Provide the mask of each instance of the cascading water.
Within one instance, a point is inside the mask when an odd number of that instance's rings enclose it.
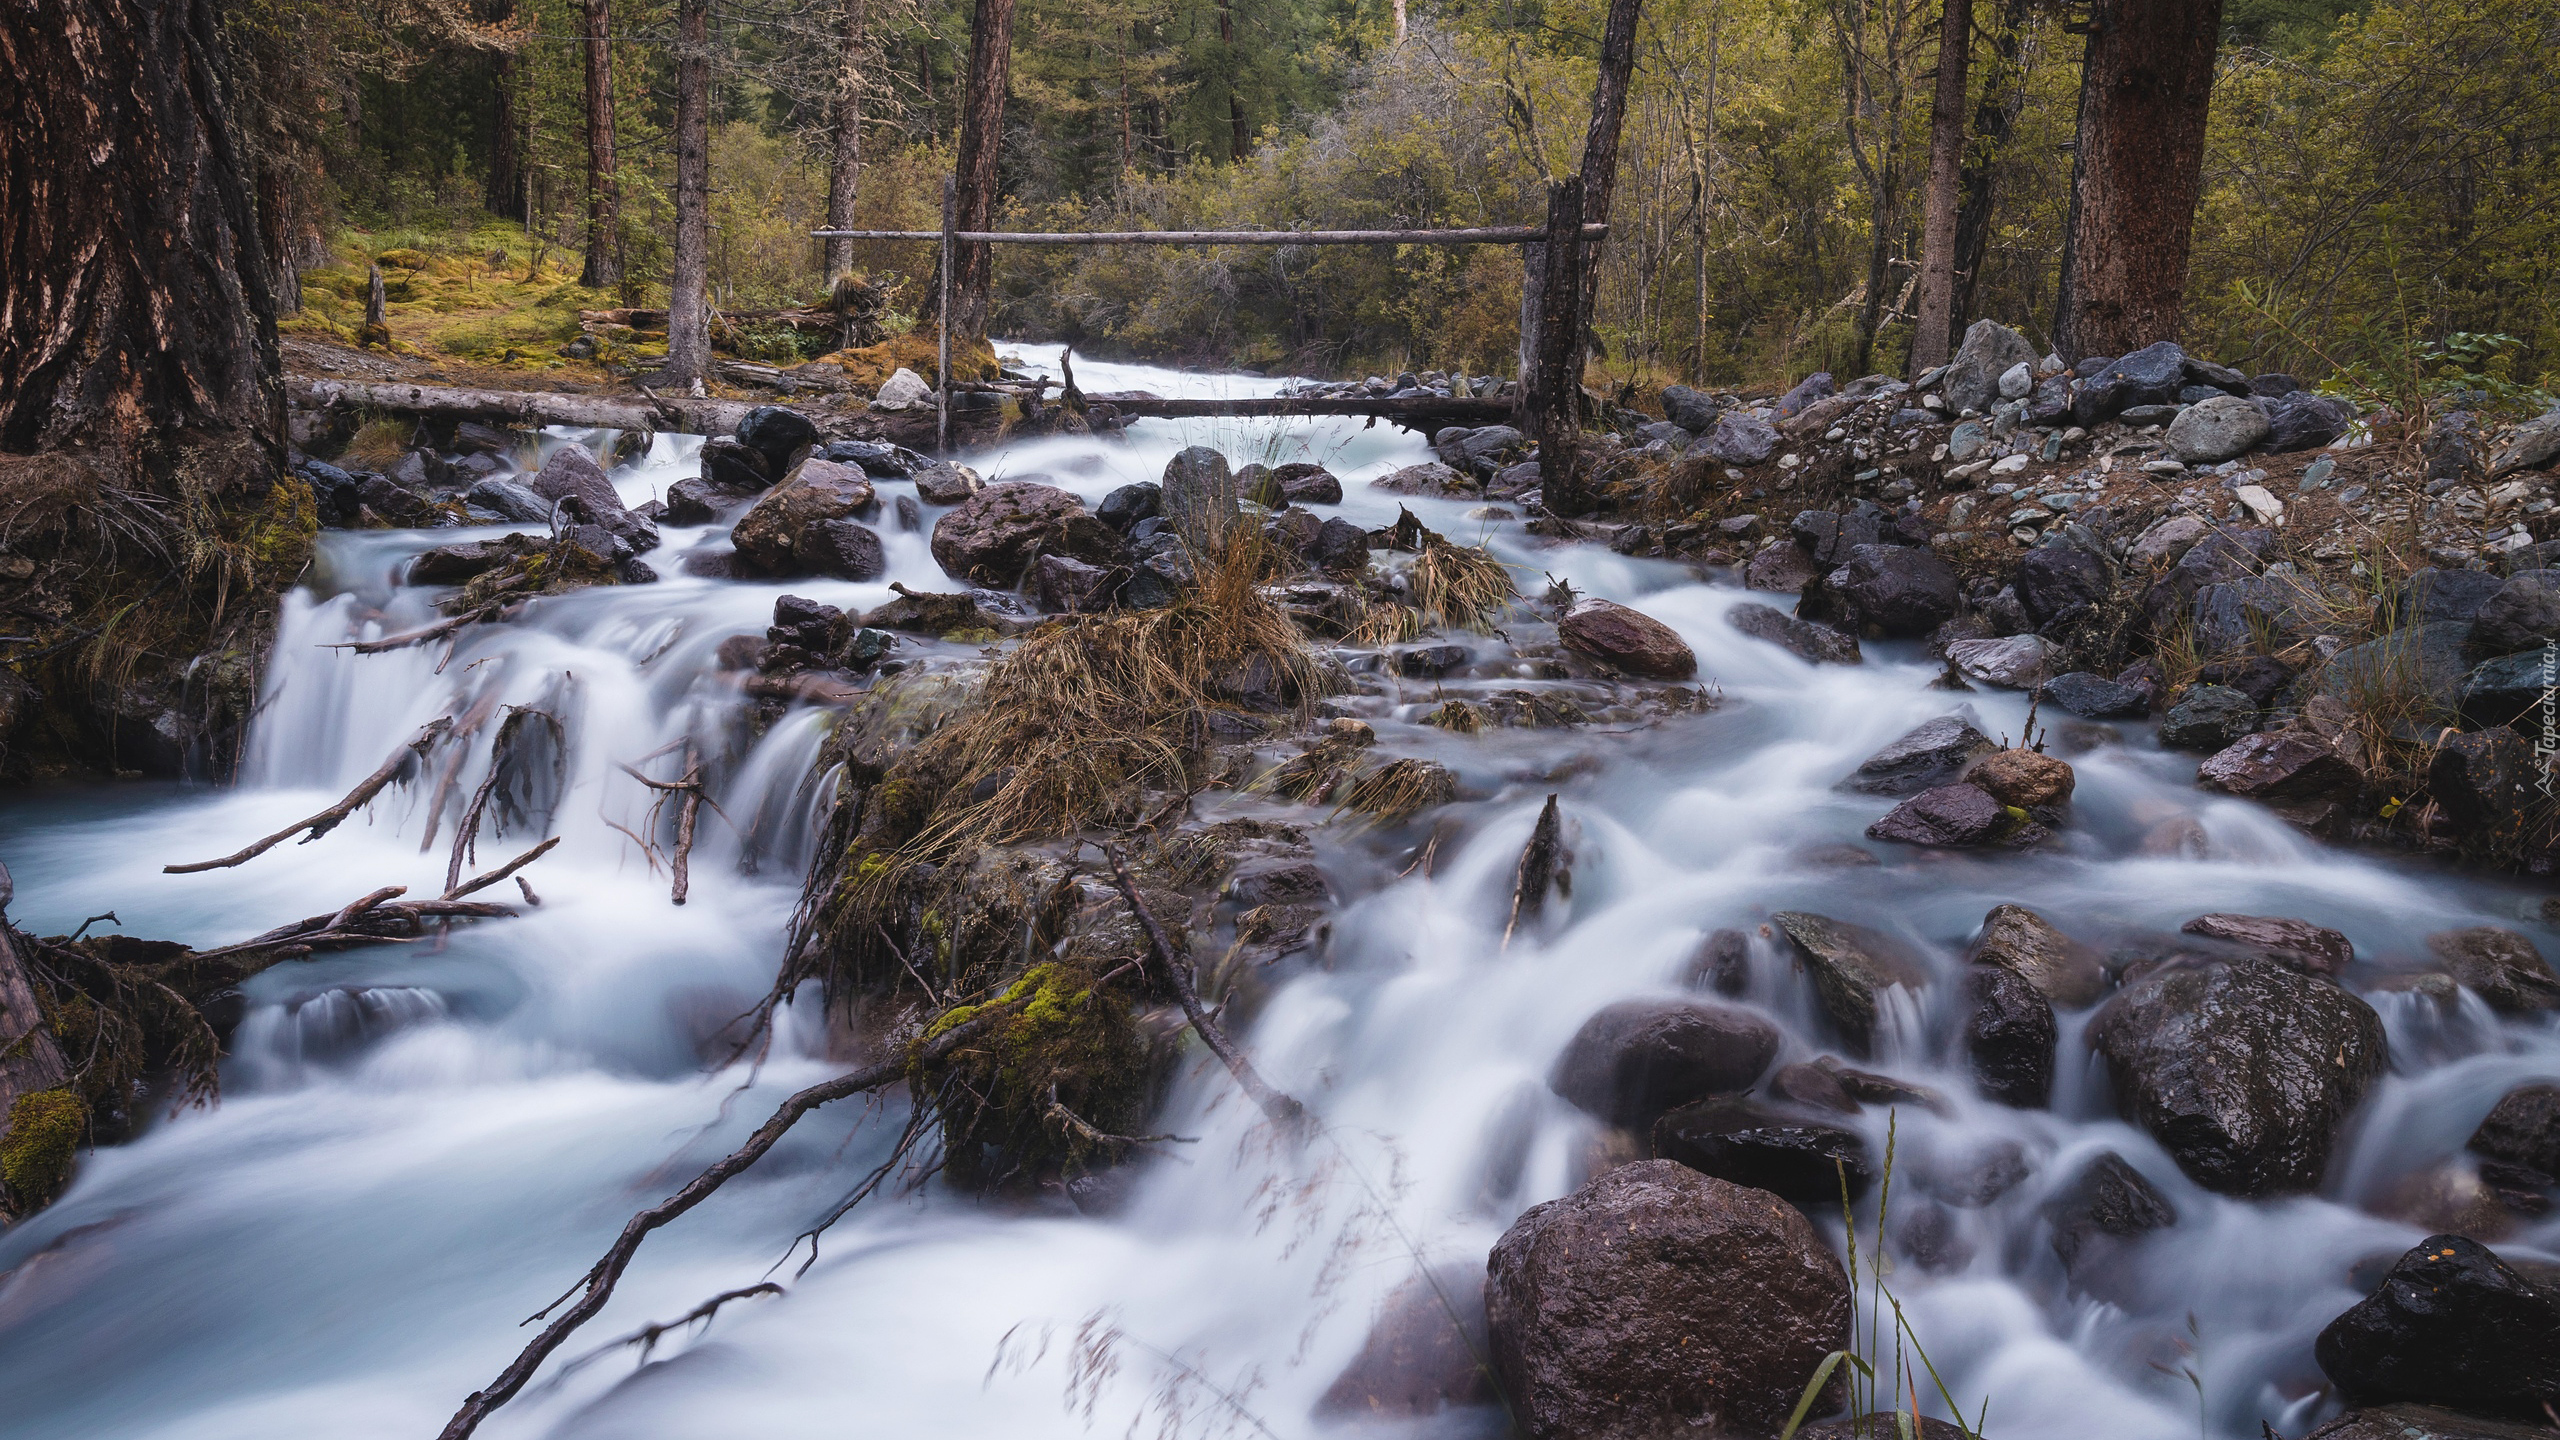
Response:
[[[2132,729],[2078,755],[2073,827],[2051,852],[1981,857],[1874,847],[1867,865],[1839,854],[1888,803],[1833,788],[1867,753],[1961,698],[1991,735],[2024,731],[2021,698],[1939,693],[1917,652],[1879,646],[1862,667],[1812,667],[1723,623],[1744,592],[1588,546],[1552,550],[1455,502],[1413,501],[1427,524],[1669,622],[1693,645],[1722,705],[1654,725],[1453,734],[1411,723],[1445,696],[1497,681],[1415,681],[1352,701],[1390,748],[1450,764],[1469,788],[1427,865],[1408,836],[1321,830],[1319,853],[1342,895],[1326,963],[1279,985],[1246,1037],[1269,1079],[1309,1102],[1323,1127],[1303,1148],[1276,1141],[1218,1069],[1189,1068],[1159,1122],[1176,1134],[1113,1219],[976,1201],[933,1185],[854,1210],[782,1298],[735,1302],[708,1329],[562,1366],[623,1333],[764,1277],[799,1231],[887,1152],[895,1117],[821,1113],[742,1179],[650,1241],[608,1310],[485,1435],[1077,1435],[1089,1429],[1315,1435],[1317,1399],[1362,1342],[1378,1302],[1427,1263],[1474,1268],[1511,1219],[1586,1175],[1597,1126],[1547,1090],[1547,1071],[1583,1018],[1612,1000],[1673,993],[1705,933],[1806,909],[1900,935],[1928,956],[1934,984],[1882,1024],[1872,1064],[1945,1097],[1853,1119],[1879,1154],[1892,1124],[1901,1222],[1930,1226],[1929,1266],[1906,1261],[1891,1281],[1947,1387],[1997,1435],[2132,1440],[2302,1432],[2320,1404],[2310,1338],[2422,1230],[2384,1215],[2406,1177],[2442,1165],[2509,1086],[2560,1073],[2560,1029],[2411,994],[2375,994],[2392,1052],[2317,1196],[2251,1203],[2206,1193],[2115,1111],[2070,1014],[2049,1112],[1980,1101],[1952,1040],[1961,947],[1991,905],[2014,900],[2082,928],[2167,929],[2210,909],[2313,917],[2388,964],[2445,927],[2495,922],[2552,941],[2523,891],[2319,847],[2255,807],[2195,791],[2191,766]],[[731,1147],[787,1091],[832,1071],[822,1035],[790,1030],[759,1072],[702,1073],[713,1034],[769,985],[826,786],[810,776],[824,717],[797,709],[749,745],[717,645],[762,627],[785,592],[856,610],[889,599],[887,581],[949,589],[920,534],[891,532],[882,582],[666,580],[539,601],[518,621],[379,656],[326,647],[428,624],[430,595],[391,580],[437,534],[330,534],[321,567],[287,607],[240,787],[33,794],[2,811],[21,928],[56,933],[112,908],[132,933],[217,944],[392,884],[441,891],[455,803],[477,786],[505,707],[540,708],[565,730],[558,849],[525,873],[540,906],[434,940],[278,964],[253,981],[221,1102],[91,1156],[62,1200],[0,1238],[0,1432],[25,1437],[428,1435],[522,1345],[518,1322],[575,1282],[628,1216]],[[1427,455],[1412,437],[1349,423],[1146,422],[1125,443],[1052,437],[968,457],[993,480],[1039,473],[1093,501],[1195,442],[1246,460],[1320,459],[1349,481],[1346,516],[1379,525],[1398,505],[1360,482]],[[2089,1157],[2122,1154],[2173,1202],[2179,1218],[2103,1301],[2066,1285],[2039,1208]],[[161,864],[223,853],[329,803],[428,719],[477,713],[469,764],[386,797],[325,840],[210,874],[162,876]],[[668,777],[688,737],[711,758],[712,798],[686,907],[639,845],[658,797],[620,766]],[[1571,898],[1504,942],[1513,867],[1548,792],[1560,793],[1575,865]],[[1781,1064],[1828,1051],[1809,986],[1761,943],[1745,998],[1786,1030]],[[1256,382],[1087,363],[1087,387],[1251,394]],[[614,476],[634,503],[691,471],[692,439],[665,437]],[[2172,815],[2193,817],[2209,859],[2145,856],[2138,838]],[[1374,1430],[1492,1436],[1501,1412],[1481,1406]],[[1965,1177],[2005,1154],[2028,1178],[1986,1203],[1964,1205]],[[2510,1256],[2560,1255],[2560,1218],[2504,1242]],[[475,871],[533,842],[484,834]],[[671,529],[667,556],[718,537]]]

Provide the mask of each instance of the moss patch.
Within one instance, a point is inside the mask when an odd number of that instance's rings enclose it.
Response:
[[[78,1095],[67,1089],[52,1089],[22,1095],[10,1109],[5,1133],[0,1135],[0,1177],[14,1212],[23,1214],[49,1203],[69,1182],[79,1141],[87,1125],[88,1108]]]
[[[1099,986],[1088,972],[1067,963],[1047,963],[1029,969],[998,998],[1022,1007],[991,1034],[913,1076],[918,1093],[929,1097],[943,1128],[947,1172],[955,1183],[971,1189],[1024,1188],[1116,1163],[1144,1122],[1154,1090],[1151,1057],[1127,1002]],[[962,1006],[943,1012],[926,1033],[929,1040],[983,1013],[981,1006]]]

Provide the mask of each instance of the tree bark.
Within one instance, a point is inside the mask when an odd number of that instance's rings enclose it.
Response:
[[[669,340],[665,372],[670,382],[698,392],[708,372],[711,358],[707,296],[708,242],[709,0],[678,0],[676,147],[676,233],[670,288]]]
[[[1954,308],[1958,215],[1966,133],[1967,75],[1972,25],[1970,0],[1944,0],[1931,117],[1929,169],[1926,185],[1916,321],[1910,364],[1913,374],[1943,364],[1950,357],[1960,321]]]
[[[838,31],[838,63],[833,100],[834,135],[827,213],[828,229],[855,229],[861,154],[861,136],[865,0],[839,0]],[[830,283],[852,269],[855,242],[850,239],[831,239],[826,242],[825,275]]]
[[[1530,433],[1537,440],[1544,506],[1553,514],[1570,517],[1590,509],[1579,466],[1579,388],[1583,354],[1582,333],[1583,262],[1586,246],[1573,239],[1584,219],[1584,180],[1573,174],[1551,188],[1549,204],[1550,239],[1546,244],[1538,333],[1538,362],[1523,388]]]
[[[1603,36],[1591,117],[1574,190],[1575,235],[1584,224],[1609,222],[1627,94],[1635,61],[1641,0],[1611,0]],[[1560,312],[1555,297],[1544,298],[1539,347],[1548,351],[1551,341],[1570,345],[1570,353],[1562,362],[1565,377],[1560,398],[1568,424],[1579,424],[1580,382],[1587,353],[1585,325],[1596,310],[1600,252],[1598,245],[1587,241],[1563,247],[1575,251],[1567,268],[1577,281],[1572,305],[1561,312],[1570,320],[1570,334],[1554,338],[1543,327]],[[1559,269],[1558,257],[1549,254],[1545,284],[1552,286]]]
[[[1233,0],[1218,0],[1217,8],[1220,38],[1225,54],[1231,138],[1230,163],[1240,163],[1247,157],[1250,135],[1237,85],[1240,60],[1236,46],[1233,10]]]
[[[619,201],[610,42],[610,0],[584,0],[583,18],[587,159],[587,212],[584,261],[580,284],[599,289],[616,288],[622,281],[624,269],[619,220]]]
[[[2064,359],[2118,354],[2178,335],[2194,212],[2200,196],[2203,146],[2223,0],[2097,0],[2092,13],[2074,161],[2070,227],[2055,326],[2056,340]]]
[[[1998,32],[1994,40],[1995,63],[1983,77],[1962,172],[1954,262],[1955,275],[1953,313],[1962,316],[1975,313],[1974,299],[1987,255],[1997,194],[1998,164],[2025,103],[2022,30],[2030,14],[2031,0],[2004,0]]]
[[[488,168],[484,180],[484,201],[489,212],[522,223],[528,216],[528,195],[522,141],[524,100],[518,63],[513,52],[501,50],[486,57],[492,89],[492,117],[488,140]],[[479,20],[493,27],[505,27],[515,18],[516,0],[484,0],[476,7]]]
[[[984,232],[991,228],[998,187],[1003,118],[1007,92],[1015,0],[974,0],[969,67],[963,95],[956,157],[957,193],[956,230]],[[991,278],[991,249],[985,242],[958,245],[953,277],[951,325],[953,334],[965,340],[986,334]]]

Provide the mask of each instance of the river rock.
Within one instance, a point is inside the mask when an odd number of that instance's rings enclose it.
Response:
[[[1467,475],[1435,461],[1401,468],[1370,482],[1372,488],[1391,494],[1443,498],[1459,497],[1470,498],[1476,494],[1477,486]]]
[[[584,446],[572,442],[555,450],[525,487],[550,505],[566,500],[574,501],[588,521],[602,527],[637,554],[655,548],[660,541],[655,525],[627,510],[601,466]]]
[[[1143,520],[1157,516],[1161,511],[1162,487],[1155,482],[1135,482],[1116,488],[1106,495],[1094,512],[1098,518],[1115,529],[1126,532]]]
[[[936,402],[936,393],[932,385],[911,369],[901,366],[879,386],[871,405],[874,410],[894,412],[932,406]]]
[[[1486,1352],[1484,1285],[1472,1266],[1451,1264],[1411,1277],[1385,1299],[1360,1351],[1319,1398],[1315,1414],[1327,1419],[1385,1419],[1428,1416],[1445,1408],[1490,1403],[1494,1397],[1490,1379],[1478,1357]]]
[[[2088,1031],[2090,1045],[2106,1058],[2120,1111],[2151,1133],[2198,1185],[2223,1193],[2253,1198],[2311,1191],[2322,1179],[2338,1129],[2386,1061],[2384,1029],[2372,1008],[2342,989],[2261,959],[2218,962],[2170,961],[2133,982],[2097,1014]]]
[[[886,442],[855,440],[837,440],[826,443],[824,456],[831,461],[857,466],[875,478],[907,478],[930,463],[923,456],[904,447]]]
[[[1340,480],[1322,465],[1309,462],[1295,462],[1279,466],[1274,473],[1282,502],[1288,504],[1341,504],[1344,492]]]
[[[2000,394],[2000,377],[2014,366],[2024,364],[2032,369],[2038,358],[2035,348],[2019,333],[1990,319],[1979,319],[1967,328],[1958,350],[1939,381],[1948,406],[1957,414],[1970,410],[1987,413]]]
[[[2463,675],[2456,692],[2456,704],[2462,721],[2481,727],[2518,726],[2529,731],[2538,729],[2547,696],[2552,691],[2554,679],[2560,679],[2560,665],[2548,665],[2540,651],[2527,651],[2487,660]]]
[[[2503,724],[2476,732],[2441,735],[2429,758],[2427,792],[2460,834],[2512,840],[2523,837],[2537,798],[2539,769],[2530,741]]]
[[[2169,426],[2165,435],[2172,453],[2191,466],[2233,459],[2264,443],[2272,431],[2267,417],[2249,400],[2228,395],[2217,395],[2185,408]]]
[[[2560,978],[2528,937],[2502,927],[2478,926],[2435,933],[2427,937],[2427,947],[2444,971],[2501,1013],[2524,1014],[2560,1008]]]
[[[2361,783],[2356,773],[2325,740],[2299,732],[2250,734],[2207,759],[2199,768],[2199,785],[2245,798],[2274,801],[2320,799],[2353,792]]]
[[[1838,1204],[1842,1198],[1844,1169],[1849,1200],[1861,1197],[1873,1179],[1865,1143],[1857,1133],[1806,1111],[1785,1110],[1729,1095],[1697,1102],[1666,1113],[1651,1127],[1654,1153],[1722,1181],[1769,1192],[1798,1205]]]
[[[1597,597],[1577,601],[1558,624],[1559,638],[1568,649],[1631,674],[1657,679],[1676,680],[1691,678],[1696,672],[1696,655],[1676,631],[1640,611]]]
[[[878,532],[852,518],[821,520],[805,528],[794,543],[794,555],[808,574],[862,582],[879,578],[887,569],[884,545]]]
[[[779,472],[762,452],[735,437],[711,437],[704,441],[698,453],[699,479],[714,488],[735,496],[753,495],[769,487]]]
[[[1193,445],[1175,454],[1167,463],[1161,478],[1163,514],[1196,555],[1214,555],[1222,548],[1228,527],[1239,512],[1238,485],[1224,455],[1211,447]]]
[[[2003,805],[2026,809],[2067,804],[2077,781],[2071,766],[2065,761],[2021,747],[1995,751],[1976,760],[1965,775],[1966,781],[1988,792]]]
[[[2560,1182],[2560,1084],[2521,1085],[2504,1095],[2475,1130],[2464,1148],[2488,1160],[2530,1173],[2517,1178],[2546,1189]]]
[[[1741,411],[1731,411],[1720,415],[1700,446],[1714,459],[1728,465],[1740,466],[1757,465],[1768,460],[1780,442],[1779,432],[1765,421]]]
[[[2313,1352],[2321,1368],[2349,1399],[2360,1403],[2419,1402],[2497,1418],[2541,1420],[2545,1404],[2560,1405],[2560,1291],[2536,1284],[2469,1238],[2433,1234],[2401,1257],[2373,1294],[2345,1312],[2320,1333]]]
[[[2271,426],[2263,447],[2272,452],[2288,453],[2330,444],[2344,434],[2357,415],[2352,402],[2307,391],[2299,391],[2259,403]]]
[[[1862,658],[1857,638],[1824,625],[1790,616],[1772,607],[1755,603],[1742,603],[1729,610],[1726,617],[1735,630],[1776,645],[1811,663],[1858,664]]]
[[[1086,518],[1080,499],[1067,491],[1046,485],[1009,481],[986,487],[936,521],[931,540],[933,557],[950,574],[992,585],[1011,586],[1018,581],[1034,548],[1055,552],[1070,519]]]
[[[2465,1415],[2438,1407],[2405,1403],[2353,1409],[2313,1429],[2304,1440],[2550,1440],[2551,1430],[2542,1425],[2528,1422],[2514,1423]]]
[[[1109,607],[1115,572],[1060,555],[1044,554],[1036,558],[1031,569],[1031,585],[1043,610],[1053,613],[1092,613]]]
[[[947,462],[936,462],[912,472],[912,479],[922,502],[939,506],[958,505],[985,487],[983,479],[974,468]]]
[[[1370,543],[1368,533],[1357,525],[1337,516],[1324,519],[1309,550],[1308,559],[1322,569],[1332,572],[1353,572],[1365,569],[1369,561]]]
[[[1825,586],[1855,615],[1862,630],[1887,638],[1914,638],[1927,635],[1956,614],[1960,605],[1958,580],[1951,566],[1931,552],[1917,547],[1878,544],[1852,546],[1845,564],[1825,577]]]
[[[1550,1078],[1550,1088],[1576,1106],[1611,1123],[1640,1131],[1667,1110],[1713,1095],[1749,1089],[1774,1058],[1781,1038],[1773,1024],[1750,1012],[1682,1000],[1630,1000],[1604,1007],[1583,1024],[1567,1047]]]
[[[1981,934],[1974,940],[1967,957],[1972,965],[1996,967],[2016,974],[2052,1003],[2073,1009],[2092,1004],[2104,994],[2108,981],[2099,952],[2068,937],[2037,913],[2019,905],[2005,903],[1993,907],[1984,918]]]
[[[537,547],[535,538],[510,534],[490,539],[442,546],[422,552],[411,562],[405,582],[414,585],[458,585],[506,563]]]
[[[2038,690],[2040,698],[2073,715],[2092,720],[2129,719],[2142,717],[2149,712],[2149,695],[2145,690],[2085,671],[2059,675]]]
[[[2004,688],[2026,690],[2039,687],[2046,679],[2052,648],[2048,641],[2032,633],[2006,637],[1949,641],[1945,647],[1947,657],[1967,678]]]
[[[2343,933],[2304,920],[2217,912],[2194,917],[2180,927],[2185,933],[2240,946],[2288,968],[2323,979],[2335,980],[2355,958],[2353,943]]]
[[[2075,393],[2072,414],[2076,424],[2090,428],[2135,407],[2175,404],[2185,383],[2186,354],[2175,342],[2159,341],[2115,360],[2084,380]]]
[[[1493,1362],[1516,1423],[1527,1440],[1650,1440],[1667,1432],[1772,1434],[1783,1424],[1822,1358],[1848,1344],[1851,1307],[1847,1278],[1828,1246],[1801,1213],[1774,1195],[1719,1181],[1672,1161],[1656,1160],[1615,1167],[1561,1200],[1536,1206],[1520,1217],[1491,1252],[1485,1291]]]
[[[763,458],[767,476],[786,474],[797,451],[817,441],[818,431],[814,422],[798,412],[779,406],[757,406],[740,418],[733,438]]]
[[[1861,793],[1889,796],[1906,796],[1956,781],[1974,759],[1999,747],[1964,717],[1949,714],[1924,722],[1863,761],[1856,772],[1841,784],[1844,788]]]
[[[2174,1227],[2179,1219],[2175,1206],[2150,1181],[2113,1151],[2103,1152],[2042,1206],[2041,1212],[2052,1231],[2051,1245],[2067,1270],[2083,1288],[2110,1288],[2138,1243],[2147,1235]]]
[[[1993,844],[2004,837],[2020,823],[1989,793],[1976,785],[1961,782],[1930,789],[1908,799],[1864,830],[1867,838],[1936,848],[1967,848]]]
[[[2015,584],[2020,601],[2039,626],[2050,626],[2075,620],[2108,597],[2114,587],[2106,563],[2078,545],[2050,543],[2029,550],[2020,559]]]
[[[1823,574],[1815,560],[1798,544],[1789,539],[1771,539],[1754,552],[1744,567],[1744,585],[1750,589],[1800,595],[1806,585]]]
[[[1693,433],[1702,433],[1712,428],[1721,408],[1712,396],[1685,385],[1672,385],[1664,388],[1660,396],[1667,420]]]
[[[2174,701],[2164,716],[2157,735],[2164,748],[2210,752],[2221,752],[2252,732],[2258,723],[2259,706],[2248,695],[2228,686],[2204,684],[2189,687]]]
[[[2146,569],[2175,563],[2209,532],[2210,527],[2199,516],[2178,514],[2163,519],[2143,532],[2128,550],[2126,558],[2132,564]]]
[[[1824,1011],[1860,1057],[1870,1054],[1881,993],[1896,985],[1916,993],[1926,988],[1930,974],[1917,955],[1901,942],[1876,930],[1808,912],[1780,911],[1769,918],[1790,943],[1798,969],[1809,972]]]
[[[1978,1087],[1986,1098],[2017,1108],[2043,1108],[2049,1101],[2054,1071],[2058,1027],[2051,1004],[2021,974],[1996,965],[1972,965],[1964,973],[1968,1004],[1962,1037]]]
[[[739,519],[732,531],[737,573],[778,578],[817,573],[825,546],[813,528],[829,521],[868,515],[876,510],[876,494],[870,479],[861,469],[813,457],[804,461]]]

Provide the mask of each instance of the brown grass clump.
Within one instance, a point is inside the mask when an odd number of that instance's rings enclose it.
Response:
[[[1419,554],[1406,573],[1415,609],[1424,628],[1455,626],[1480,632],[1489,631],[1517,592],[1507,568],[1483,548],[1456,545],[1434,534],[1426,534]]]
[[[357,429],[340,458],[345,466],[361,470],[382,471],[397,463],[412,446],[415,428],[411,422],[388,418],[378,418],[366,422]]]
[[[1355,779],[1343,796],[1343,808],[1366,813],[1382,823],[1394,824],[1457,798],[1456,776],[1445,766],[1429,760],[1403,758],[1365,772]]]

